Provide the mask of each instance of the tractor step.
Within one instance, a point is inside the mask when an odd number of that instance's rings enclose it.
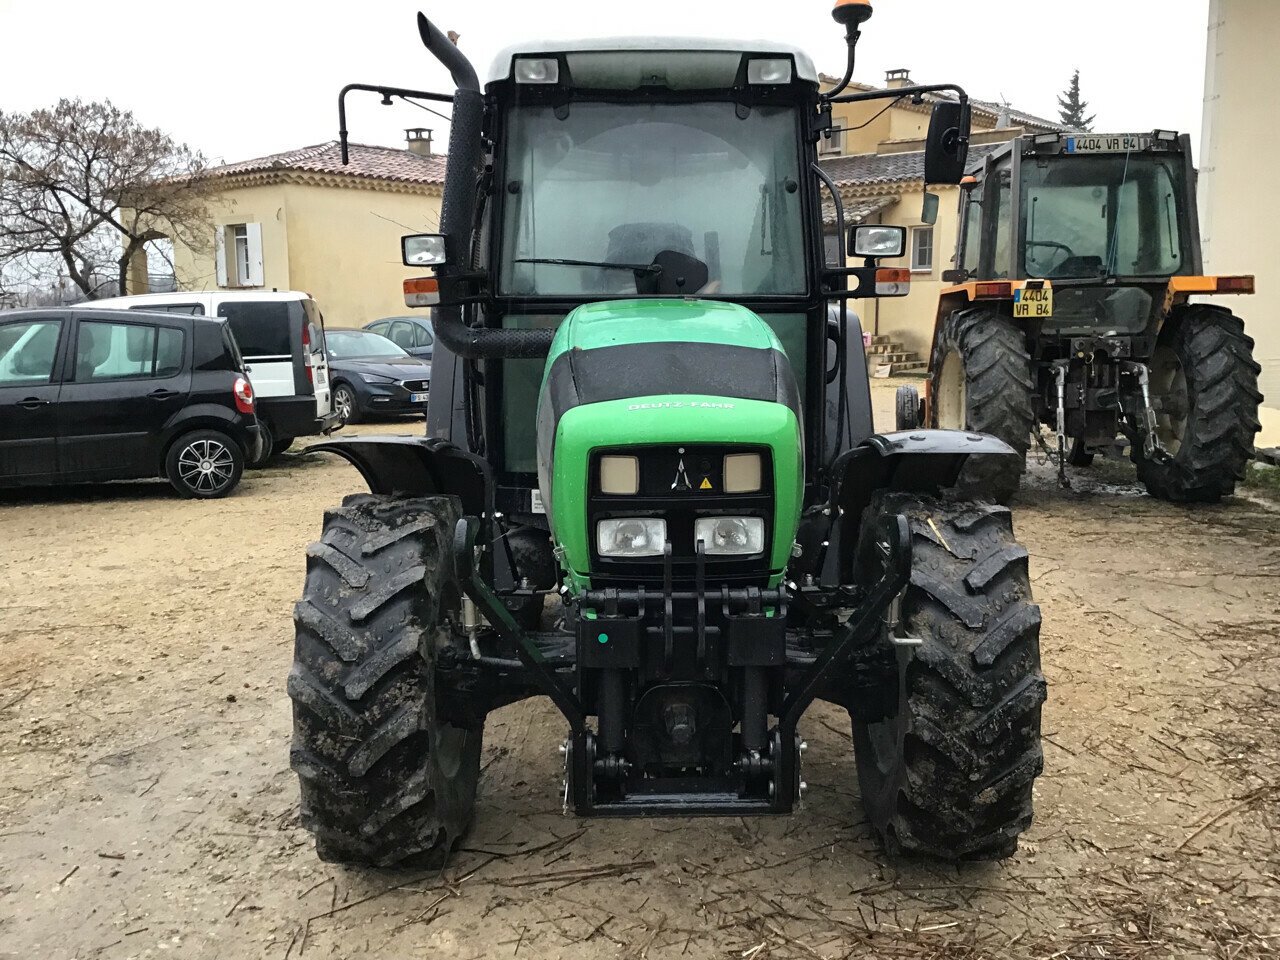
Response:
[[[894,376],[902,376],[921,375],[926,372],[927,365],[925,361],[916,359],[879,364],[873,368],[872,376],[882,379]]]

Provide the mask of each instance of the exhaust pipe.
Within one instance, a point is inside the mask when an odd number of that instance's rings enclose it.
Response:
[[[447,264],[437,269],[438,275],[449,277],[469,272],[479,176],[481,171],[484,102],[476,72],[463,53],[422,14],[418,12],[417,23],[421,38],[428,51],[450,72],[455,87],[447,166],[440,221],[440,231],[445,237]],[[540,358],[547,356],[555,331],[546,329],[512,330],[467,326],[461,306],[442,306],[435,309],[434,332],[450,351],[466,359]]]

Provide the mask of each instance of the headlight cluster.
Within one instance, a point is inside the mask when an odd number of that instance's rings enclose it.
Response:
[[[667,538],[667,523],[662,518],[617,518],[602,520],[597,524],[597,550],[602,557],[637,558],[662,556]],[[695,541],[702,541],[706,556],[748,556],[761,553],[765,548],[765,525],[762,517],[702,517],[695,521]]]

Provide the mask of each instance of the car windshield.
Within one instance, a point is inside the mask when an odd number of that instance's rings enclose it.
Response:
[[[330,356],[334,359],[400,358],[409,356],[407,352],[385,337],[371,332],[330,330],[325,334]]]
[[[700,292],[711,295],[800,295],[806,291],[796,111],[788,107],[755,105],[740,118],[738,106],[728,101],[684,104],[575,102],[558,116],[555,106],[524,105],[511,111],[505,172],[501,289],[505,294],[586,296],[637,294],[637,273],[613,265],[648,265],[664,250],[695,258],[707,266],[708,280]],[[577,260],[577,264],[518,262],[531,260]]]
[[[1025,253],[1028,277],[1168,276],[1182,273],[1191,260],[1184,256],[1184,185],[1180,165],[1171,159],[1147,155],[1116,154],[1107,156],[1027,159],[1023,162],[1022,213],[1026,226]]]

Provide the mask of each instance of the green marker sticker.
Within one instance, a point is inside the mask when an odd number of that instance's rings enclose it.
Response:
[[[607,633],[600,633],[598,636],[598,643],[604,644],[609,641],[609,637]]]

